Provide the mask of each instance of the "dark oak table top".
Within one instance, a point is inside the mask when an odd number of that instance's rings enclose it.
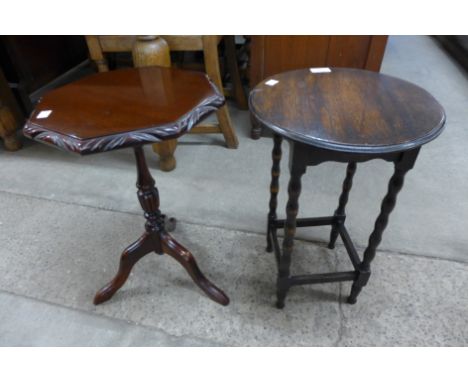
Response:
[[[358,69],[338,68],[330,68],[330,72],[313,73],[308,69],[295,70],[275,75],[263,81],[252,90],[249,101],[252,117],[261,124],[288,138],[322,148],[338,151],[356,153],[387,153],[407,150],[418,147],[437,137],[442,131],[445,120],[445,114],[441,105],[425,90],[409,82],[383,74]]]
[[[25,136],[80,154],[96,153],[178,137],[186,132],[204,117],[224,104],[224,97],[204,73],[152,66],[154,67],[133,68],[95,74],[51,91],[42,98],[31,115],[23,130]]]

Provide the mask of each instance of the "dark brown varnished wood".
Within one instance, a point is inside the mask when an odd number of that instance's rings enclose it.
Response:
[[[263,36],[252,36],[250,68],[250,84],[252,88],[266,78],[286,71],[311,67],[343,67],[364,69],[379,72],[388,36],[360,36],[356,35],[350,36],[341,35],[329,36],[324,35],[318,36]],[[260,138],[262,130],[260,125],[252,124],[251,136],[254,140]]]
[[[347,167],[347,171],[345,179],[342,188],[342,192],[339,198],[339,205],[335,211],[334,216],[339,217],[339,223],[332,226],[328,248],[333,249],[337,238],[339,233],[338,225],[344,223],[345,217],[345,208],[348,201],[349,193],[351,189],[352,185],[352,181],[356,170],[356,162],[350,162]]]
[[[295,231],[296,233],[296,222],[299,206],[298,202],[301,191],[301,176],[305,173],[306,167],[300,163],[297,162],[292,164],[291,171],[291,175],[288,187],[288,193],[289,197],[286,208],[286,218],[284,226],[284,236],[282,248],[282,255],[280,258],[278,269],[277,292],[277,308],[283,308],[286,295],[290,285],[289,281],[291,258],[293,250]]]
[[[351,304],[356,303],[357,297],[362,289],[362,287],[366,285],[371,273],[370,265],[376,254],[376,250],[382,239],[382,235],[388,223],[389,216],[396,204],[397,196],[403,186],[404,178],[405,174],[413,167],[420,149],[416,149],[402,154],[400,159],[395,164],[395,171],[389,182],[387,193],[382,202],[380,213],[375,223],[374,229],[369,238],[368,245],[363,256],[363,261],[359,264],[357,277],[352,286],[351,293],[347,301]]]
[[[98,153],[130,146],[134,147],[137,166],[137,195],[146,219],[145,230],[142,236],[122,253],[119,268],[115,277],[96,294],[94,303],[99,304],[110,299],[125,283],[134,265],[147,253],[167,254],[179,262],[208,297],[220,304],[225,305],[229,303],[228,297],[204,276],[191,253],[171,237],[168,232],[175,226],[175,220],[169,219],[170,226],[166,227],[166,220],[159,207],[159,196],[145,159],[142,145],[160,140],[176,138],[186,132],[202,118],[215,110],[224,103],[224,98],[205,74],[153,66],[135,69],[128,69],[100,73],[52,91],[43,98],[24,128],[24,134],[41,142],[50,144],[65,150],[82,154]],[[44,118],[40,118],[44,111],[51,111]]]
[[[224,98],[204,73],[152,66],[150,67],[125,69],[95,74],[47,93],[41,100],[23,129],[24,134],[33,139],[54,145],[65,150],[82,154],[91,154],[179,137],[190,129],[203,118],[224,104]],[[47,118],[37,118],[43,111],[52,111]]]
[[[351,69],[332,69],[331,73],[312,74],[308,69],[285,73],[272,77],[279,82],[270,86],[263,83],[253,90],[249,99],[253,119],[272,130],[274,134],[287,138],[290,144],[290,154],[289,165],[291,174],[286,220],[278,220],[271,212],[268,217],[267,243],[273,248],[278,263],[277,308],[283,308],[286,295],[291,286],[324,282],[354,281],[347,302],[353,305],[363,287],[367,284],[371,274],[371,263],[375,256],[390,215],[395,206],[398,192],[402,189],[405,174],[413,167],[421,146],[438,136],[442,131],[445,120],[444,110],[430,94],[413,84],[381,74]],[[389,182],[388,191],[382,202],[381,209],[362,260],[359,256],[344,225],[346,217],[345,210],[357,163],[373,159],[381,159],[394,163],[395,171]],[[333,248],[339,234],[355,271],[308,275],[290,275],[290,269],[295,227],[332,225],[329,247]],[[337,208],[332,216],[296,219],[299,204],[300,180],[307,166],[315,166],[328,161],[348,163],[347,172]],[[283,247],[280,251],[276,230],[284,227]],[[273,168],[279,167],[274,158]]]
[[[151,237],[151,235],[145,232],[138,240],[125,249],[120,258],[120,262],[118,271],[115,277],[107,284],[98,291],[95,296],[93,301],[96,306],[110,299],[125,283],[134,265],[143,257],[154,250],[154,246]]]
[[[205,57],[205,68],[207,73],[212,79],[218,88],[222,88],[221,77],[219,73],[218,50],[217,48],[222,36],[158,36],[154,35],[138,36],[94,36],[88,35],[86,38],[91,58],[97,66],[100,72],[109,71],[104,55],[105,52],[119,52],[132,51],[133,62],[136,67],[158,66],[171,67],[170,51],[193,50],[203,50]],[[200,134],[223,133],[228,148],[236,148],[238,144],[237,138],[229,117],[227,106],[225,105],[217,112],[219,124],[196,125],[187,132]],[[153,143],[153,150],[160,156],[159,167],[162,171],[172,171],[176,166],[175,151],[177,147],[177,139],[173,138]],[[237,62],[235,68],[237,73]],[[233,79],[239,77],[233,76]]]
[[[277,197],[279,190],[280,163],[282,154],[281,147],[282,141],[282,137],[276,133],[273,138],[274,142],[274,146],[272,152],[272,159],[273,163],[271,171],[270,197],[268,218],[267,221],[267,252],[272,252],[273,250],[272,244],[270,236],[270,227],[271,223],[277,219],[276,211],[277,207]]]
[[[145,213],[146,222],[145,227],[145,233],[134,243],[125,250],[121,256],[119,268],[116,276],[97,293],[94,299],[94,304],[100,304],[110,299],[123,285],[127,279],[134,265],[143,257],[150,252],[154,252],[161,255],[166,254],[172,257],[184,267],[194,281],[204,292],[209,298],[218,303],[224,305],[228,305],[229,299],[222,291],[208,280],[199,269],[193,255],[185,248],[176,241],[166,232],[164,215],[162,215],[159,206],[159,197],[157,188],[147,166],[142,147],[138,146],[135,150],[138,178],[137,177],[138,198]]]
[[[331,72],[314,74],[307,69],[291,71],[273,76],[259,84],[251,93],[249,102],[252,115],[259,123],[288,138],[318,147],[352,153],[375,153],[396,152],[417,147],[435,138],[442,130],[445,119],[444,111],[438,102],[425,90],[409,82],[386,75],[357,69],[331,68]],[[279,82],[272,87],[266,84],[271,78]]]

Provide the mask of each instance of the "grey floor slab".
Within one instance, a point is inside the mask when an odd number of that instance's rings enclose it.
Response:
[[[272,255],[264,253],[265,239],[261,236],[242,232],[182,223],[177,226],[176,238],[193,251],[202,270],[228,294],[233,302],[226,308],[207,299],[193,283],[180,265],[167,256],[147,256],[138,263],[125,286],[110,302],[96,307],[92,303],[93,294],[114,276],[120,254],[124,247],[136,239],[142,231],[144,219],[140,216],[54,202],[2,193],[0,200],[0,211],[9,217],[9,225],[3,225],[0,234],[0,275],[0,290],[102,315],[153,327],[174,336],[202,338],[222,344],[239,345],[331,345],[337,340],[339,324],[338,298],[339,286],[335,283],[311,289],[299,289],[291,301],[299,301],[287,311],[279,312],[274,307],[275,264]],[[297,265],[306,269],[333,270],[336,262],[334,255],[322,250],[311,257],[304,257]],[[297,250],[305,252],[305,244],[299,244]],[[318,296],[311,301],[307,295]]]
[[[130,322],[156,330],[156,340],[164,333],[163,342],[197,345],[197,338],[221,345],[282,346],[381,345],[463,345],[467,343],[468,312],[467,295],[468,265],[464,263],[380,252],[375,263],[375,272],[368,287],[364,289],[357,305],[349,306],[342,302],[349,291],[350,283],[297,287],[292,289],[288,297],[286,310],[278,310],[274,307],[275,267],[273,256],[264,252],[265,238],[261,235],[198,225],[181,223],[174,234],[180,241],[192,250],[205,273],[229,294],[232,303],[227,307],[221,307],[205,297],[194,285],[179,265],[166,256],[147,256],[138,263],[125,286],[111,301],[97,307],[92,304],[93,293],[114,275],[120,251],[140,233],[143,219],[135,215],[61,203],[2,193],[0,200],[1,217],[9,216],[9,225],[3,224],[0,233],[0,275],[0,290],[100,316]],[[292,268],[292,274],[351,270],[341,246],[334,252],[322,246],[297,240]],[[129,327],[130,334],[118,338],[120,326],[110,325],[109,331],[105,332],[106,321],[100,323],[77,316],[74,325],[86,324],[81,330],[90,332],[90,343],[129,344],[139,343],[139,334]],[[4,332],[19,331],[18,342],[27,342],[35,328],[55,313],[32,306],[29,314],[15,325],[11,318],[28,311],[21,301],[15,311],[3,314],[10,324]],[[57,318],[58,326],[62,325],[69,315],[60,313]],[[33,311],[38,308],[39,323],[34,324]],[[78,333],[74,340],[68,339],[73,344],[81,341]],[[41,337],[30,340],[36,344],[41,343]]]
[[[217,344],[206,340],[184,337],[171,336],[164,332],[153,328],[149,328],[130,322],[113,319],[68,308],[0,291],[0,346],[137,346],[217,346]]]
[[[341,337],[337,344],[341,346],[468,346],[468,270],[467,264],[435,259],[420,258],[413,256],[383,253],[379,253],[372,266],[373,272],[369,283],[362,292],[356,305],[342,304],[342,326]],[[343,287],[343,294],[349,293],[349,287]]]

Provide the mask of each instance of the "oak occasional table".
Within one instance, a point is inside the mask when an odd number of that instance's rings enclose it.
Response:
[[[225,305],[229,303],[228,297],[202,274],[190,252],[171,237],[165,227],[165,216],[160,212],[158,191],[147,166],[142,145],[163,140],[177,138],[185,133],[204,117],[224,104],[224,98],[205,74],[160,67],[147,67],[136,69],[127,69],[95,74],[47,93],[41,100],[23,129],[25,136],[64,150],[84,155],[104,152],[133,146],[136,160],[138,197],[146,219],[145,232],[138,240],[125,249],[121,257],[118,271],[113,280],[96,293],[94,303],[99,304],[109,299],[124,284],[136,262],[148,253],[166,254],[172,257],[185,268],[195,283],[215,302]]]
[[[277,308],[283,308],[287,292],[291,286],[316,283],[352,281],[352,287],[347,302],[353,304],[368,281],[371,273],[370,265],[375,256],[390,214],[395,205],[397,195],[403,186],[404,176],[414,165],[421,146],[437,137],[443,129],[445,118],[444,109],[427,91],[406,81],[378,73],[356,69],[321,68],[312,70],[306,69],[287,72],[270,77],[253,89],[249,100],[252,117],[255,122],[272,130],[274,135],[273,160],[267,231],[267,252],[274,251],[278,266],[277,289]],[[389,182],[388,191],[382,202],[380,212],[362,258],[358,254],[345,227],[345,210],[357,163],[378,158],[394,163],[394,173]],[[328,247],[334,248],[337,237],[341,237],[353,266],[354,271],[290,276],[291,258],[296,227],[331,225],[331,232]],[[308,166],[315,166],[327,161],[347,163],[347,171],[337,209],[332,216],[297,219],[299,197],[301,190],[301,178]],[[278,219],[276,214],[280,172],[281,146],[284,137],[290,144],[288,199],[285,220]],[[277,236],[277,228],[284,228],[284,239],[280,249]]]

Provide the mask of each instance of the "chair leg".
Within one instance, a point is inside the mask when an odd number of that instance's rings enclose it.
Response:
[[[176,159],[174,155],[177,145],[177,139],[170,139],[153,144],[152,147],[154,152],[157,153],[160,159],[160,170],[168,172],[174,170],[176,166]]]
[[[235,36],[231,35],[227,35],[223,37],[225,45],[226,62],[230,76],[232,81],[233,89],[233,94],[236,100],[237,105],[240,109],[244,110],[248,109],[247,99],[245,93],[240,76],[237,58],[236,48],[235,41]]]
[[[21,149],[21,143],[18,139],[16,135],[16,123],[13,115],[7,107],[0,104],[0,137],[3,138],[4,142],[5,149],[9,151],[15,151]]]
[[[103,53],[98,36],[87,35],[85,36],[91,58],[96,65],[99,72],[105,72],[109,71],[108,63]]]
[[[217,36],[208,35],[203,37],[203,46],[205,66],[206,73],[207,73],[217,87],[221,90],[223,89],[219,67],[218,51],[217,46]],[[238,140],[232,125],[227,106],[225,105],[219,109],[216,113],[219,123],[220,129],[224,136],[228,148],[238,148]]]
[[[227,106],[226,105],[217,110],[216,114],[219,122],[220,129],[224,136],[225,141],[228,148],[236,149],[239,144],[238,139],[234,130],[233,129],[232,124]]]

